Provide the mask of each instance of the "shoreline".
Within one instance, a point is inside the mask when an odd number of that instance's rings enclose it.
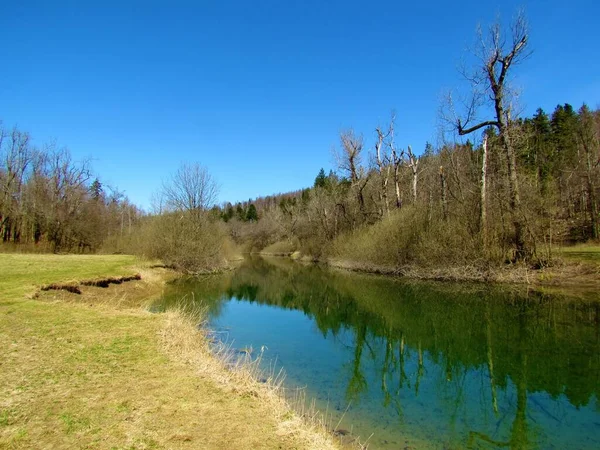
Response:
[[[489,267],[484,269],[471,265],[444,267],[427,267],[411,266],[393,267],[334,258],[319,259],[306,255],[301,255],[297,252],[282,252],[278,253],[262,252],[256,252],[260,256],[279,258],[285,258],[305,263],[313,263],[322,264],[329,267],[353,272],[416,280],[424,280],[444,282],[469,282],[491,284],[508,284],[537,289],[546,289],[560,291],[564,289],[575,289],[583,292],[600,290],[600,264],[595,264],[591,262],[558,257],[554,265],[539,269],[533,269],[521,264],[513,264],[500,267]]]

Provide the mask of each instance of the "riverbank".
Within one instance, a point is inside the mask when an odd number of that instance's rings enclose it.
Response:
[[[216,449],[337,448],[334,439],[318,426],[307,422],[294,413],[271,386],[256,381],[245,371],[231,371],[211,353],[204,334],[183,313],[151,314],[142,307],[161,294],[165,281],[176,275],[167,269],[151,267],[130,256],[76,256],[3,254],[0,260],[0,334],[0,448],[212,448]],[[77,286],[80,294],[64,289],[41,291],[40,287],[52,284]],[[109,278],[118,281],[120,277],[133,278],[129,281],[105,283]],[[84,279],[99,283],[81,283]]]
[[[600,246],[590,245],[579,245],[577,246],[556,248],[553,264],[542,268],[532,268],[525,264],[509,264],[502,266],[493,266],[471,265],[438,267],[434,266],[428,267],[414,265],[396,266],[389,266],[338,258],[328,258],[320,259],[294,252],[259,252],[262,256],[275,257],[286,257],[303,262],[315,262],[327,265],[334,268],[366,273],[425,280],[464,282],[480,282],[504,284],[520,284],[552,289],[575,288],[583,290],[600,289]]]

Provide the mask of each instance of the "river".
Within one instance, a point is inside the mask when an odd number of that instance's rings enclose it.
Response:
[[[184,278],[171,283],[154,310],[161,310],[186,301],[207,308],[210,328],[219,339],[229,342],[235,349],[253,349],[252,355],[262,353],[261,363],[266,371],[284,367],[287,388],[301,387],[338,429],[349,430],[368,442],[370,449],[441,448],[600,449],[600,293],[576,300],[515,287],[451,283],[421,282],[352,273],[275,258],[248,258],[236,271],[197,278]]]

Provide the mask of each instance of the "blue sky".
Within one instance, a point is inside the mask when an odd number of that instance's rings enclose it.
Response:
[[[392,109],[397,111],[398,144],[421,151],[426,141],[437,142],[437,119],[441,94],[461,84],[457,66],[474,39],[477,23],[490,24],[498,15],[507,22],[519,7],[524,7],[530,24],[530,42],[534,55],[516,69],[514,83],[523,91],[521,101],[526,115],[541,107],[550,113],[559,102],[600,107],[600,59],[598,55],[600,3],[595,0],[494,2],[464,0],[460,2],[340,1],[222,1],[218,2],[96,1],[4,1],[0,18],[0,38],[3,60],[0,76],[0,118],[6,127],[16,125],[30,132],[38,145],[53,140],[69,148],[76,158],[92,158],[94,170],[105,182],[124,191],[134,203],[148,208],[150,196],[182,162],[201,162],[221,184],[220,200],[236,201],[310,186],[320,168],[334,168],[330,149],[338,143],[338,131],[353,126],[370,144],[375,126],[386,122]]]

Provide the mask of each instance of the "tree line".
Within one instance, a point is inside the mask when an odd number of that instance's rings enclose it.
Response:
[[[365,148],[363,136],[352,130],[342,131],[337,152],[338,166],[336,172],[320,169],[311,188],[290,193],[260,198],[223,208],[220,215],[227,221],[232,237],[240,244],[256,250],[267,249],[275,253],[299,250],[316,257],[338,257],[359,258],[375,264],[396,265],[415,263],[526,260],[539,264],[550,263],[552,245],[560,243],[574,243],[598,238],[598,215],[600,111],[583,106],[576,111],[570,104],[558,105],[549,116],[540,108],[533,116],[509,122],[515,154],[516,176],[520,186],[518,211],[512,204],[510,176],[500,135],[494,126],[485,127],[479,144],[451,142],[436,148],[427,143],[419,155],[409,146],[402,148],[397,143],[395,117],[387,126],[374,129],[374,145],[369,149]],[[250,205],[256,207],[258,220],[249,223],[226,215],[228,211],[243,210]],[[519,243],[515,243],[514,215],[518,215],[522,229]]]
[[[88,161],[74,161],[68,149],[49,144],[35,147],[29,134],[15,127],[7,130],[0,121],[0,234],[3,245],[18,245],[57,252],[96,252],[110,236],[121,235],[132,232],[142,212],[116,189],[106,188],[98,178],[94,176]]]

